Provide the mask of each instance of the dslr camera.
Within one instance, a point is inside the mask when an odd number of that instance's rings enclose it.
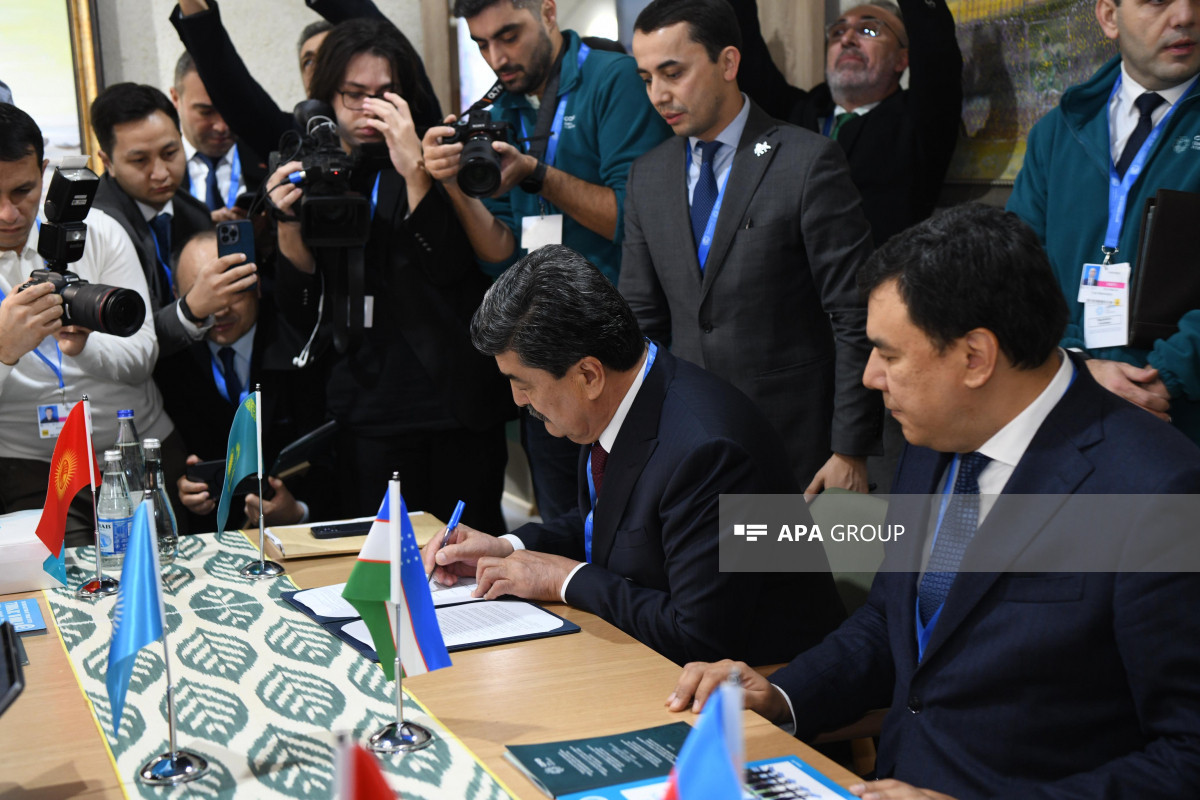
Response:
[[[473,106],[462,117],[453,124],[454,134],[441,140],[443,144],[464,143],[457,180],[459,186],[466,195],[474,197],[490,196],[499,188],[501,181],[500,155],[491,148],[494,141],[508,141],[512,125],[504,121],[494,121],[485,109]]]
[[[83,220],[90,210],[99,182],[98,176],[86,167],[88,157],[64,157],[63,164],[55,169],[44,206],[46,221],[40,228],[37,251],[48,267],[33,271],[28,281],[17,288],[18,292],[41,283],[50,283],[63,300],[63,325],[78,325],[98,332],[124,337],[131,336],[140,329],[145,319],[146,309],[144,299],[134,290],[99,284],[92,284],[66,269],[66,265],[79,260],[84,252],[87,227]]]
[[[269,168],[272,173],[282,163],[293,160],[301,160],[301,170],[289,176],[291,182],[305,188],[298,210],[302,238],[309,247],[338,247],[364,245],[368,238],[371,220],[369,201],[349,187],[355,159],[343,151],[332,106],[318,100],[305,100],[295,106],[294,114],[304,133],[294,151],[285,158],[279,150],[270,154]]]

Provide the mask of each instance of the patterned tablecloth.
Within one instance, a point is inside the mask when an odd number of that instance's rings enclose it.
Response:
[[[360,742],[394,716],[394,686],[385,681],[381,670],[280,599],[280,593],[295,587],[285,578],[252,582],[238,575],[239,568],[258,554],[240,533],[181,537],[178,559],[163,572],[172,675],[176,686],[177,744],[207,757],[211,772],[200,780],[173,789],[147,788],[133,779],[141,764],[167,749],[166,682],[161,642],[144,648],[137,657],[118,737],[113,738],[111,712],[105,682],[114,597],[92,602],[75,598],[74,591],[95,567],[92,547],[67,552],[69,589],[48,590],[46,596],[79,681],[105,737],[127,795],[149,797],[186,796],[206,798],[330,798],[334,797],[333,748],[337,732],[347,732]],[[468,750],[408,697],[405,704],[405,719],[431,727],[438,739],[424,750],[381,760],[392,786],[407,800],[500,800],[511,796]]]

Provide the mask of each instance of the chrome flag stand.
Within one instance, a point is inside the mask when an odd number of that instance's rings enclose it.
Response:
[[[282,565],[274,561],[265,559],[265,516],[263,512],[263,469],[261,405],[261,384],[256,384],[255,418],[257,442],[257,453],[258,465],[257,476],[259,507],[259,559],[243,566],[239,571],[242,576],[255,580],[273,578],[285,574],[286,570]]]
[[[117,593],[119,586],[118,579],[105,576],[102,570],[99,525],[97,510],[97,489],[95,482],[94,452],[92,445],[92,427],[89,397],[85,394],[82,398],[87,436],[88,467],[95,528],[95,553],[96,571],[95,578],[82,584],[77,591],[77,596],[84,599],[96,599]]]
[[[403,715],[402,668],[400,648],[400,586],[401,550],[400,489],[399,473],[395,471],[389,484],[389,524],[390,556],[392,624],[393,639],[396,643],[394,665],[395,689],[395,721],[387,724],[368,738],[368,749],[375,753],[388,754],[404,753],[420,750],[433,743],[433,732],[421,725],[404,721]]]

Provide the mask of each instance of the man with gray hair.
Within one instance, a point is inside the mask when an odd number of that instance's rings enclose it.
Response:
[[[479,579],[476,594],[492,598],[509,594],[542,601],[562,601],[593,612],[679,664],[729,647],[753,663],[777,663],[794,649],[780,630],[797,635],[800,649],[816,644],[844,615],[830,573],[772,574],[721,572],[718,566],[718,496],[727,493],[794,493],[797,489],[777,434],[749,399],[722,380],[643,338],[630,307],[600,271],[571,249],[555,245],[541,248],[510,267],[489,290],[471,324],[475,348],[493,357],[511,384],[514,401],[544,423],[549,433],[584,446],[578,452],[578,507],[544,523],[530,523],[499,539],[460,524],[443,549],[437,536],[424,552],[426,566],[443,585],[468,576]]]
[[[807,91],[789,85],[772,61],[762,34],[755,0],[732,0],[744,38],[740,76],[745,92],[771,115],[832,137],[843,147],[850,165],[852,179],[862,195],[864,207],[877,247],[898,232],[928,217],[933,212],[958,138],[962,103],[962,56],[956,37],[954,20],[944,0],[879,0],[850,7],[826,28],[825,82]],[[909,74],[908,89],[901,88],[901,77],[907,68]]]

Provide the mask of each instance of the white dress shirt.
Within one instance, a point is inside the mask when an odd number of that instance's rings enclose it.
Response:
[[[713,159],[713,168],[718,190],[722,190],[729,177],[733,160],[747,121],[750,107],[749,100],[743,92],[741,110],[729,124],[714,139],[723,145],[717,151]],[[702,159],[702,153],[697,145],[701,139],[697,137],[688,137],[690,159],[688,164],[687,179],[688,200],[690,208],[695,187],[699,179]]]
[[[207,179],[209,166],[198,154],[198,150],[184,137],[183,143],[190,184],[190,194],[202,203],[207,203]],[[223,204],[229,205],[230,185],[232,177],[233,159],[237,156],[238,148],[234,144],[217,162],[217,184]],[[245,191],[244,175],[240,173],[235,197]]]
[[[1114,164],[1119,160],[1126,144],[1136,127],[1140,114],[1134,105],[1134,101],[1148,90],[1131,78],[1122,62],[1121,73],[1121,87],[1109,102],[1109,124],[1111,156]],[[1161,103],[1151,114],[1152,123],[1157,126],[1173,105],[1185,95],[1199,76],[1195,76],[1191,79],[1172,88],[1156,91],[1166,102]]]

